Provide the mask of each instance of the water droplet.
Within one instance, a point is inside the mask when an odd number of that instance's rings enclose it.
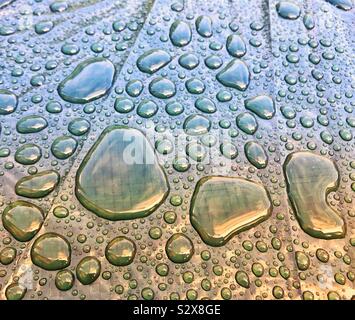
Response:
[[[268,157],[263,147],[259,144],[253,141],[248,141],[244,146],[244,148],[245,154],[249,162],[257,168],[262,169],[266,167],[268,163]]]
[[[35,133],[39,132],[46,128],[48,125],[46,119],[40,116],[32,115],[33,116],[28,116],[24,117],[17,122],[16,127],[17,131],[22,134]]]
[[[274,116],[275,112],[275,107],[274,102],[272,98],[266,95],[259,95],[252,98],[248,99],[244,101],[245,107],[247,109],[253,112],[261,118],[264,119],[268,120],[272,118]]]
[[[347,11],[351,10],[352,8],[352,1],[350,0],[326,0],[326,1],[340,9]]]
[[[285,19],[295,20],[296,19],[300,16],[301,12],[300,8],[295,4],[291,2],[287,1],[281,1],[276,4],[276,8],[278,15]]]
[[[199,16],[196,20],[196,29],[199,34],[200,35],[204,37],[211,37],[213,33],[212,26],[212,21],[210,17],[206,16]]]
[[[158,107],[156,103],[154,101],[150,100],[144,100],[138,105],[137,110],[137,114],[142,117],[145,118],[149,118],[154,116],[158,111]]]
[[[45,233],[36,239],[31,249],[31,258],[33,263],[39,267],[50,271],[63,269],[69,266],[71,262],[71,248],[69,242],[62,236],[58,234],[54,233]]]
[[[152,74],[156,72],[165,66],[171,61],[171,57],[170,56],[166,51],[159,49],[153,49],[146,52],[138,58],[137,62],[137,66],[140,71],[145,73]]]
[[[249,84],[250,78],[250,74],[247,65],[243,61],[238,59],[234,59],[224,68],[218,73],[216,77],[219,82],[225,86],[237,89],[242,91],[246,90]]]
[[[234,159],[237,157],[238,153],[238,151],[235,145],[229,142],[222,142],[220,146],[220,150],[223,156],[224,156],[229,159]]]
[[[132,80],[128,82],[126,86],[126,90],[127,94],[131,96],[132,97],[138,97],[141,93],[143,90],[143,83],[139,80],[135,79],[137,80]]]
[[[40,35],[44,34],[52,30],[54,26],[54,23],[51,21],[42,21],[37,23],[36,23],[34,27],[35,28],[35,32]]]
[[[41,198],[46,196],[52,192],[55,188],[59,182],[59,174],[55,171],[49,170],[19,179],[15,186],[15,190],[18,195],[30,198]]]
[[[310,264],[310,260],[308,256],[303,252],[299,251],[298,250],[295,254],[295,257],[297,265],[299,269],[299,270],[304,271],[308,269]]]
[[[76,150],[78,144],[76,140],[74,138],[67,136],[62,136],[55,139],[52,144],[51,149],[52,152],[55,157],[62,160],[66,159],[73,155]]]
[[[169,103],[168,103],[165,108],[166,112],[171,116],[177,116],[184,112],[184,108],[182,104],[178,102],[174,101]]]
[[[22,300],[24,297],[27,291],[27,289],[24,285],[16,283],[13,283],[8,286],[7,287],[5,291],[5,295],[8,301],[9,300]]]
[[[122,98],[117,98],[115,101],[114,107],[117,112],[122,113],[127,113],[131,112],[134,108],[134,104],[131,99],[120,97]]]
[[[289,198],[295,210],[296,217],[299,222],[301,227],[305,232],[314,237],[324,239],[328,239],[343,238],[345,234],[345,225],[343,219],[327,204],[327,196],[331,191],[335,191],[338,187],[339,174],[333,162],[327,158],[313,154],[309,152],[298,152],[289,155],[285,162],[284,167],[287,183]]]
[[[89,131],[91,126],[89,121],[85,119],[81,118],[76,118],[72,120],[71,120],[68,126],[68,131],[72,134],[76,136],[81,136],[85,134]]]
[[[66,291],[71,289],[73,287],[75,280],[74,274],[69,270],[60,270],[56,275],[55,280],[55,284],[58,289],[62,291]]]
[[[242,271],[238,271],[235,276],[236,282],[241,286],[245,288],[249,288],[250,286],[250,281],[248,276],[246,272]]]
[[[4,228],[18,241],[25,242],[30,240],[37,234],[41,227],[44,221],[44,214],[41,208],[31,203],[24,201],[20,200],[12,203],[6,207],[2,215],[2,220]]]
[[[303,20],[304,25],[308,30],[312,30],[315,26],[315,23],[312,15],[310,14],[305,14]]]
[[[205,60],[205,65],[209,68],[213,70],[217,69],[221,67],[223,63],[223,61],[219,56],[215,55],[209,55]]]
[[[194,253],[194,249],[193,245],[191,241],[188,237],[183,234],[179,233],[177,233],[170,237],[166,244],[166,252],[168,256],[169,259],[175,263],[185,263],[189,261]]]
[[[186,69],[191,70],[195,68],[199,65],[199,60],[197,56],[191,53],[186,53],[181,56],[178,61],[181,66]]]
[[[210,114],[216,112],[217,110],[216,106],[214,102],[208,98],[198,98],[195,102],[195,107],[199,110],[205,113],[209,113]]]
[[[185,119],[183,127],[185,132],[190,135],[202,135],[210,131],[211,124],[210,120],[205,117],[206,116],[198,115],[191,115]]]
[[[99,276],[101,271],[101,264],[99,260],[95,257],[89,256],[84,258],[78,263],[78,264],[76,268],[76,276],[79,281],[84,285],[88,285],[96,281],[96,280]]]
[[[206,156],[206,152],[204,147],[196,142],[190,142],[186,147],[186,154],[192,159],[198,162],[199,162],[203,161]]]
[[[227,177],[212,176],[203,178],[199,181],[193,195],[190,210],[190,218],[193,226],[199,234],[204,242],[212,246],[220,246],[224,245],[236,234],[255,226],[265,220],[270,216],[272,207],[266,190],[259,184],[244,179]],[[228,196],[231,194],[235,195],[232,197]]]
[[[0,89],[0,115],[6,115],[12,113],[16,110],[18,104],[18,100],[16,95],[10,91],[2,89]]]
[[[134,242],[127,238],[123,236],[119,236],[110,241],[105,250],[105,255],[108,261],[112,264],[116,266],[126,266],[132,263],[136,254],[136,246]]]
[[[243,40],[240,36],[236,35],[229,35],[227,39],[226,48],[229,54],[234,57],[239,58],[243,57],[246,53],[246,46]]]
[[[162,77],[158,77],[151,81],[149,85],[149,90],[152,95],[158,98],[162,99],[166,99],[170,98],[175,95],[176,91],[176,89],[174,83],[168,79]]]
[[[180,20],[177,20],[172,24],[170,28],[169,35],[170,39],[174,46],[181,47],[185,46],[191,42],[192,34],[190,26],[187,23]]]
[[[109,60],[102,58],[91,58],[79,64],[70,75],[59,84],[58,89],[59,95],[66,101],[73,103],[84,104],[100,98],[106,94],[112,86],[115,74],[115,67]]]
[[[17,250],[15,248],[11,247],[4,247],[0,252],[0,263],[4,265],[8,265],[12,263],[15,259],[17,254]]]
[[[142,133],[138,130],[123,126],[114,126],[106,128],[85,157],[77,172],[76,185],[76,194],[83,206],[104,218],[112,220],[131,219],[147,216],[155,210],[167,196],[169,189],[164,173],[158,164],[153,149]]]
[[[251,135],[255,133],[256,132],[258,128],[258,124],[256,118],[251,114],[247,112],[245,112],[240,114],[239,114],[236,119],[236,123],[239,129],[240,129],[244,132]]]
[[[186,88],[190,94],[200,94],[204,92],[205,91],[205,87],[204,83],[200,80],[196,78],[192,78],[192,79],[187,80],[185,84]]]
[[[33,144],[25,144],[16,150],[15,156],[15,160],[19,163],[25,165],[29,165],[34,164],[39,161],[42,156],[42,154],[41,150],[37,145]]]

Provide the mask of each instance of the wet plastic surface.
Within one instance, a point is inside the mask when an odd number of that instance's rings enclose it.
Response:
[[[0,269],[1,298],[48,299],[278,299],[350,299],[354,294],[354,208],[354,58],[354,9],[343,10],[326,1],[292,1],[292,6],[284,0],[281,10],[277,1],[222,1],[207,4],[203,1],[117,1],[66,2],[56,3],[45,1],[28,4],[23,0],[0,6],[0,89],[14,93],[18,99],[17,107],[10,113],[0,115],[1,129],[0,188],[2,217],[9,204],[21,199],[42,208],[45,217],[38,233],[28,242],[18,242],[5,226],[0,227],[2,258]],[[99,214],[103,211],[78,199],[78,170],[105,129],[116,124],[140,130],[155,149],[169,186],[169,193],[159,206],[146,217],[114,221]],[[215,238],[225,229],[237,231],[216,246],[201,239],[202,232],[190,219],[192,197],[199,179],[214,176],[234,177],[250,180],[266,189],[272,208],[270,216],[258,224],[248,225],[252,206],[242,192],[228,195],[234,201],[225,201],[226,216],[213,221],[213,211],[205,215],[212,220],[199,225],[214,226]],[[102,152],[99,169],[106,163],[105,174],[114,168],[112,181],[96,181],[95,188],[102,187],[103,198],[94,200],[101,205],[106,201],[116,208],[128,204],[132,209],[137,198],[148,208],[152,198],[143,202],[141,183],[149,187],[149,175],[137,173],[121,174],[112,161],[119,161],[120,148],[114,140]],[[61,176],[54,190],[42,198],[26,198],[16,194],[15,186],[20,178],[53,169]],[[115,66],[114,81],[98,69],[83,75],[68,92],[89,99],[87,103],[59,94],[58,87],[69,75],[76,75],[75,68],[93,57],[101,57]],[[44,268],[43,259],[34,258],[33,242],[51,233],[64,238],[50,253],[54,256],[65,252],[55,271]],[[292,180],[286,181],[286,160],[289,155],[301,151],[320,156],[315,159],[315,169],[298,170]],[[118,242],[116,255],[126,245],[130,264],[114,265],[107,253],[107,245],[117,237],[126,237],[128,242]],[[25,144],[35,144],[41,151],[41,158],[33,164],[19,164],[15,151]],[[316,220],[322,230],[331,230],[327,240],[309,224],[305,227],[302,218],[305,214]],[[27,130],[39,132],[20,133],[18,127],[22,118],[36,116]],[[260,95],[270,97],[273,103],[265,100],[253,107],[247,106],[247,101]],[[332,214],[336,215],[337,227],[344,223],[344,232],[334,232]],[[59,145],[53,142],[62,136],[74,138],[77,145],[67,138]],[[245,210],[236,211],[237,201],[246,201]],[[215,197],[216,207],[221,197],[211,189],[209,197]],[[291,186],[297,186],[297,197],[289,196]],[[330,220],[325,221],[320,208],[326,208]],[[176,165],[176,155],[181,162],[187,165]],[[330,159],[335,167],[323,164]],[[201,117],[187,123],[195,114]],[[68,124],[79,117],[80,123]],[[67,286],[59,283],[65,277]],[[63,240],[69,243],[69,252]]]

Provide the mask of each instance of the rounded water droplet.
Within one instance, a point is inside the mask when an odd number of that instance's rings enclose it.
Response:
[[[153,79],[149,85],[149,90],[152,95],[158,98],[162,99],[166,99],[170,98],[175,95],[176,91],[175,85],[173,82],[166,78],[160,77]]]
[[[109,60],[102,58],[91,58],[79,64],[70,75],[59,84],[58,89],[58,93],[65,101],[82,104],[90,102],[104,96],[112,86],[115,75],[115,67]]]
[[[287,19],[295,20],[296,19],[300,16],[301,12],[300,8],[294,3],[287,1],[281,1],[276,4],[276,8],[277,12],[282,18]]]
[[[158,107],[156,103],[154,101],[150,100],[144,100],[138,105],[137,110],[137,114],[142,117],[145,118],[149,118],[154,116],[158,111]]]
[[[12,113],[16,110],[18,103],[18,99],[16,95],[10,91],[2,89],[0,89],[0,115],[6,115]]]
[[[240,36],[236,35],[229,35],[227,39],[226,48],[229,54],[234,57],[239,58],[243,57],[246,53],[246,46],[243,40]]]
[[[56,171],[52,170],[48,170],[19,179],[15,186],[15,190],[16,194],[26,197],[31,198],[41,198],[46,196],[52,192],[58,184],[60,176]]]
[[[258,124],[256,118],[251,114],[246,112],[238,115],[236,119],[236,123],[239,129],[240,129],[244,132],[251,135],[255,133],[258,128]]]
[[[5,229],[18,241],[25,242],[30,240],[37,234],[41,227],[44,221],[44,214],[41,208],[31,203],[19,200],[12,203],[6,207],[2,215],[2,222]]]
[[[134,104],[131,99],[120,97],[122,98],[117,98],[115,101],[114,107],[117,112],[122,113],[127,113],[131,112],[134,108]]]
[[[186,53],[181,56],[178,61],[181,66],[189,70],[191,70],[195,68],[199,65],[199,60],[197,56],[191,53]]]
[[[214,102],[208,98],[198,98],[195,102],[195,107],[199,110],[205,113],[213,113],[217,111],[217,110],[216,106]]]
[[[41,117],[42,116],[30,115],[32,116],[28,116],[24,117],[17,122],[16,127],[17,131],[22,134],[35,133],[39,132],[46,128],[48,124],[45,118]]]
[[[187,23],[180,20],[177,20],[172,24],[170,28],[169,35],[170,39],[174,46],[181,47],[185,46],[190,43],[192,36],[191,28],[190,27]]]
[[[137,66],[140,71],[145,73],[152,74],[156,72],[165,66],[171,61],[171,57],[170,56],[166,51],[159,49],[153,49],[146,52],[138,58],[137,62]]]
[[[194,249],[193,245],[191,241],[188,237],[183,234],[179,233],[177,233],[170,237],[166,244],[166,252],[168,256],[169,259],[175,263],[184,263],[189,261],[194,253]]]
[[[250,163],[254,165],[257,169],[262,169],[266,167],[268,163],[268,158],[266,153],[263,147],[259,144],[253,141],[249,141],[251,142],[247,142],[244,146],[245,154]]]
[[[41,150],[37,145],[33,144],[25,144],[16,150],[15,156],[15,160],[19,163],[25,165],[29,165],[34,164],[39,161],[42,156],[42,154]]]
[[[212,20],[210,17],[206,16],[199,16],[196,20],[196,29],[199,34],[200,35],[204,37],[211,37],[213,33],[212,26]]]
[[[136,254],[136,246],[134,242],[127,238],[123,236],[119,236],[110,241],[105,250],[105,255],[108,261],[112,264],[116,266],[126,266],[132,263]]]
[[[178,102],[174,101],[169,103],[165,106],[165,108],[166,112],[171,116],[177,116],[184,112],[184,108],[182,104]]]
[[[72,120],[71,120],[69,124],[68,125],[68,131],[72,134],[76,136],[81,136],[85,134],[89,131],[91,126],[89,121],[85,119],[81,118],[76,118]]]
[[[185,132],[190,135],[201,135],[206,133],[210,130],[211,124],[210,120],[205,117],[206,116],[198,115],[191,115],[185,119],[183,127]]]
[[[54,233],[45,233],[36,239],[31,249],[31,258],[33,263],[39,267],[50,271],[63,269],[69,266],[71,262],[71,248],[69,242],[62,236],[58,234]]]
[[[73,286],[75,281],[75,277],[73,273],[69,270],[60,270],[56,275],[55,280],[55,284],[58,289],[62,291],[66,291],[71,289]]]
[[[78,264],[76,268],[76,276],[79,281],[84,285],[88,285],[96,281],[96,280],[99,276],[101,271],[101,264],[99,260],[95,257],[89,256],[84,258],[78,263]]]
[[[53,142],[51,148],[52,154],[57,158],[63,160],[68,158],[73,155],[76,150],[78,144],[76,140],[74,138],[67,136],[63,136],[56,138]]]
[[[16,283],[12,283],[6,288],[5,293],[7,300],[22,300],[24,297],[27,291],[27,289],[24,285]]]

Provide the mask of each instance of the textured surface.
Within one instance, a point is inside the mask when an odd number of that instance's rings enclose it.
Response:
[[[0,111],[0,173],[0,212],[3,216],[9,205],[20,200],[28,201],[44,210],[44,222],[31,240],[20,242],[0,223],[0,299],[30,299],[248,299],[350,299],[354,295],[355,259],[354,192],[355,188],[354,113],[354,9],[335,7],[336,1],[292,1],[292,5],[275,1],[172,1],[70,1],[64,2],[0,1]],[[169,185],[169,194],[163,203],[146,218],[112,221],[101,218],[80,203],[75,194],[77,172],[90,150],[106,128],[113,125],[126,126],[141,130],[154,148]],[[190,204],[196,185],[201,178],[211,176],[243,178],[262,185],[270,196],[272,211],[267,220],[235,235],[223,246],[215,247],[205,244],[190,222]],[[330,193],[318,189],[317,183],[302,190],[314,189],[324,203],[344,221],[345,233],[338,239],[319,239],[303,231],[288,193],[285,162],[289,154],[307,151],[335,164],[332,173],[338,181]],[[82,63],[94,57],[106,58],[116,67],[113,83],[101,83],[84,72],[85,96],[95,96],[92,101],[61,99],[57,87]],[[24,198],[16,193],[15,186],[20,178],[54,169],[61,177],[54,191],[41,198]],[[250,98],[269,96],[273,101],[259,99],[250,107]],[[118,187],[112,180],[113,188],[129,186],[130,181],[121,181]],[[194,122],[186,122],[187,117],[199,115]],[[107,158],[107,168],[118,168]],[[145,178],[134,174],[134,183]],[[131,206],[138,195],[132,193]],[[317,214],[311,205],[309,215]],[[105,91],[94,92],[100,85]],[[103,75],[97,69],[93,75]],[[9,93],[17,95],[16,102]],[[111,242],[118,237],[124,241]]]

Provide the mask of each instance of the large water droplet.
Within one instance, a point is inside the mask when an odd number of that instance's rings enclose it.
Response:
[[[110,241],[105,250],[105,255],[108,261],[112,264],[116,266],[126,266],[132,263],[134,259],[136,252],[136,247],[135,243],[126,237],[122,236],[119,236]]]
[[[29,241],[37,234],[41,227],[44,221],[44,214],[41,208],[31,203],[24,201],[19,200],[12,203],[6,207],[2,215],[2,220],[4,228],[17,240],[23,242]]]
[[[235,59],[229,62],[227,66],[220,71],[216,76],[217,80],[225,86],[237,89],[242,91],[246,90],[249,84],[250,78],[250,74],[247,65],[243,61],[238,59]]]
[[[154,49],[146,52],[138,58],[137,62],[137,66],[141,72],[146,72],[144,73],[152,74],[156,72],[162,68],[166,65],[171,61],[171,57],[170,56],[166,51],[159,49]]]
[[[190,27],[187,23],[180,20],[177,20],[171,25],[169,34],[171,42],[176,46],[181,47],[185,46],[190,43],[192,36],[191,28]]]
[[[142,133],[138,130],[123,126],[114,126],[106,128],[84,159],[77,173],[76,184],[76,194],[81,203],[88,209],[100,216],[110,220],[133,219],[146,216],[153,212],[167,196],[169,189],[167,181],[164,173],[158,164],[151,146]]]
[[[115,67],[109,60],[102,58],[91,58],[79,64],[70,75],[59,84],[58,89],[59,95],[65,100],[72,103],[84,104],[97,99],[105,95],[112,86],[115,74]]]
[[[229,35],[227,39],[226,48],[229,54],[234,57],[239,58],[243,57],[246,53],[246,46],[243,40],[240,36],[236,35]]]
[[[31,249],[31,258],[33,263],[39,267],[50,271],[63,269],[69,266],[71,262],[71,248],[69,242],[62,236],[58,234],[54,233],[45,233],[36,239]]]
[[[46,128],[48,125],[46,119],[40,116],[32,115],[33,116],[28,116],[24,117],[17,122],[16,127],[17,131],[22,134],[35,133],[39,132]]]
[[[268,163],[268,158],[263,147],[259,144],[253,141],[251,141],[246,143],[244,147],[245,153],[246,156],[250,163],[254,165],[256,168],[261,169],[266,167]]]
[[[273,99],[270,97],[266,95],[259,95],[252,98],[245,100],[245,108],[253,112],[263,119],[270,119],[274,116],[275,112],[275,108]]]
[[[205,117],[201,115],[191,115],[185,119],[183,127],[186,133],[190,135],[201,135],[206,133],[210,130],[211,124],[210,120]]]
[[[301,227],[305,232],[314,237],[324,239],[344,238],[345,234],[345,225],[343,219],[327,204],[327,195],[338,188],[339,176],[337,169],[332,161],[324,157],[308,152],[298,152],[289,155],[286,160],[284,165],[284,169],[286,177],[289,197],[295,211],[296,217]]]
[[[196,29],[199,34],[204,37],[211,37],[213,33],[212,26],[213,23],[212,22],[211,18],[207,16],[199,16],[196,20]]]
[[[34,144],[25,144],[16,150],[15,156],[15,160],[19,163],[25,165],[29,165],[34,164],[39,161],[42,155],[41,149],[36,145]]]
[[[2,89],[0,89],[0,115],[6,115],[12,113],[16,110],[18,104],[18,100],[16,95],[10,91]]]
[[[240,129],[246,133],[251,135],[255,133],[258,127],[258,124],[256,118],[251,114],[247,112],[246,112],[239,114],[236,119],[236,123],[239,129]]]
[[[29,176],[24,177],[18,180],[15,187],[16,194],[26,197],[31,198],[41,198],[46,196],[52,192],[55,188],[59,182],[59,175],[56,171],[51,170],[45,171]]]
[[[340,9],[347,11],[351,10],[352,8],[352,1],[350,0],[326,0],[326,1]]]
[[[52,144],[51,149],[52,152],[55,157],[62,160],[66,159],[73,155],[76,150],[78,142],[74,138],[67,136],[62,136],[55,139]]]
[[[293,20],[298,18],[300,16],[301,12],[300,8],[295,4],[291,2],[287,1],[280,1],[280,2],[276,4],[276,8],[277,12],[282,18],[289,19]]]
[[[170,80],[162,77],[158,77],[151,81],[149,85],[149,90],[152,95],[158,98],[162,99],[166,99],[171,97],[175,95],[176,91],[176,89],[174,83]]]
[[[199,181],[194,192],[190,209],[190,217],[192,225],[197,231],[205,243],[212,246],[221,246],[227,243],[235,234],[255,226],[268,218],[271,213],[271,204],[267,193],[264,187],[254,182],[239,178],[213,176],[203,178]],[[233,193],[233,197],[229,196]]]
[[[82,259],[78,264],[76,268],[76,275],[78,280],[84,285],[88,285],[96,281],[96,280],[99,276],[101,271],[101,264],[99,260],[95,257],[90,256]]]
[[[194,248],[193,244],[189,238],[183,234],[179,233],[177,233],[170,237],[166,244],[166,252],[170,260],[176,263],[184,263],[189,261],[194,253]]]

